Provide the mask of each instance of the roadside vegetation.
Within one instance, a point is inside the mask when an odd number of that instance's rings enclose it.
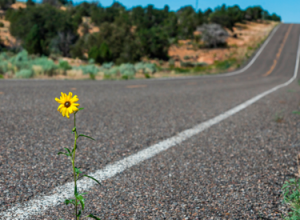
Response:
[[[44,0],[39,4],[28,0],[25,7],[17,9],[12,7],[14,0],[1,0],[0,6],[5,13],[5,21],[9,21],[9,32],[14,39],[5,44],[4,39],[0,42],[1,60],[1,74],[6,74],[10,77],[19,77],[26,78],[38,75],[35,66],[41,66],[41,73],[51,76],[62,72],[66,75],[69,70],[78,70],[94,79],[99,72],[104,79],[131,79],[138,73],[146,78],[150,78],[156,71],[160,71],[180,73],[207,73],[226,70],[230,67],[238,67],[243,63],[232,56],[224,61],[216,61],[213,65],[198,61],[188,56],[179,60],[169,56],[169,50],[172,45],[181,46],[181,41],[189,40],[189,44],[196,50],[200,49],[221,48],[228,47],[226,40],[231,31],[233,35],[236,23],[243,24],[253,21],[263,23],[275,21],[280,22],[280,17],[275,14],[270,15],[267,11],[258,6],[241,9],[237,6],[228,7],[224,5],[213,10],[211,9],[195,11],[192,6],[185,6],[176,11],[170,11],[167,5],[162,9],[157,9],[150,5],[146,7],[137,6],[127,10],[122,4],[115,2],[109,7],[105,8],[97,3],[90,3],[84,2],[76,6],[65,0]],[[30,59],[29,64],[15,65],[10,59],[18,58],[26,53]],[[70,66],[62,62],[62,58],[78,59],[82,61],[80,65]],[[3,29],[7,23],[1,22]],[[248,48],[250,53],[256,48]]]

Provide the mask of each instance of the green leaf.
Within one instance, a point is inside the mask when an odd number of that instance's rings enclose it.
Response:
[[[69,154],[71,157],[71,153],[69,149],[68,148],[64,148]]]
[[[84,199],[82,195],[75,195],[76,199],[79,200],[80,203],[82,207],[82,210],[84,210],[85,202],[84,204]]]
[[[67,204],[65,205],[71,204],[75,205],[75,200],[73,199],[69,199],[71,200],[66,199],[64,203]]]
[[[81,211],[80,209],[77,215],[77,217],[80,217],[81,215]]]
[[[89,178],[95,181],[101,186],[101,183],[99,181],[92,177],[87,175],[82,175]]]
[[[80,170],[80,168],[75,167],[75,173],[78,174],[82,173]]]
[[[75,112],[74,114],[75,114],[80,111],[84,109],[85,108],[79,108],[78,111]]]
[[[93,215],[94,214],[90,214],[86,217],[88,217],[92,218],[96,220],[102,220],[100,218]]]
[[[299,114],[300,116],[300,111],[294,111],[291,113],[295,114]]]
[[[80,137],[81,136],[89,138],[93,140],[96,140],[94,139],[93,138],[86,135],[81,134],[77,136]]]
[[[69,155],[63,152],[58,152],[58,155],[63,154],[67,156],[68,158]]]

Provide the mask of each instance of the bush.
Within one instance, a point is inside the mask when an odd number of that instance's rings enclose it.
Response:
[[[95,75],[99,72],[99,68],[97,66],[93,65],[86,65],[84,66],[80,66],[75,69],[79,69],[82,70],[82,71],[84,75],[88,74],[92,74]]]
[[[116,78],[120,71],[119,67],[117,66],[115,66],[109,69],[105,69],[104,74],[104,78],[108,79],[112,79]]]
[[[285,181],[285,182],[282,188],[283,192],[283,202],[289,205],[292,212],[289,212],[288,214],[289,216],[284,219],[289,220],[300,219],[300,190],[299,192],[300,186],[300,179],[296,178],[298,179],[290,179],[289,181]]]
[[[59,62],[59,68],[63,69],[65,71],[72,69],[72,68],[67,61],[61,60]]]
[[[123,79],[130,79],[134,78],[135,72],[136,72],[133,64],[123,64],[118,68],[120,68],[120,72]]]
[[[235,63],[236,63],[236,59],[227,59],[229,60],[219,61],[215,61],[216,68],[220,69],[221,70],[225,70],[227,69]]]
[[[67,61],[61,60],[59,62],[59,66],[58,67],[63,70],[63,74],[66,75],[66,71],[72,69],[72,68]]]
[[[51,76],[55,75],[55,71],[58,67],[55,65],[53,61],[48,59],[49,58],[43,57],[35,59],[31,62],[32,65],[41,66],[42,69],[44,74],[49,75],[47,76]]]
[[[15,73],[16,78],[31,78],[33,76],[33,72],[32,69],[23,69]]]
[[[169,65],[170,67],[174,67],[175,65],[175,60],[174,59],[171,59],[167,62],[169,62]]]
[[[0,24],[0,28],[4,27],[4,25],[1,21]]]
[[[181,60],[181,67],[199,67],[207,65],[205,62],[182,62]]]
[[[9,68],[8,70],[8,62],[4,60],[1,60],[0,67],[0,74],[6,74],[4,73],[8,72]]]
[[[103,62],[102,67],[106,69],[110,69],[113,65],[115,63],[111,62],[108,62],[110,63],[104,63]]]
[[[145,69],[145,63],[143,62],[138,62],[140,63],[136,63],[134,66],[134,67],[137,73],[138,72],[144,73]]]
[[[152,63],[147,63],[143,66],[145,67],[145,72],[149,74],[154,74],[157,70],[156,65]]]
[[[218,24],[205,24],[197,28],[197,32],[198,31],[202,32],[202,39],[206,44],[209,47],[213,47],[222,46],[226,45],[226,40],[228,37],[229,36],[227,32]]]

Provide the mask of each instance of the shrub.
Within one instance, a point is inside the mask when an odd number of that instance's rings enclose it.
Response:
[[[296,178],[298,179],[290,179],[289,181],[285,181],[285,182],[282,188],[283,192],[283,202],[289,205],[292,212],[289,212],[287,217],[284,219],[289,220],[300,219],[300,190],[299,192],[300,186],[300,179]]]
[[[145,72],[149,74],[154,74],[157,70],[156,65],[152,63],[147,63],[143,66],[145,67]]]
[[[32,69],[23,69],[21,70],[17,72],[16,72],[15,76],[18,78],[31,78],[33,75],[33,73]]]
[[[80,66],[75,69],[79,69],[82,70],[82,71],[84,75],[88,74],[92,74],[95,75],[99,72],[99,68],[97,66],[93,65],[86,65],[84,66]]]
[[[0,24],[0,28],[4,27],[4,25],[1,21]]]
[[[59,68],[63,70],[63,74],[66,75],[66,71],[72,69],[72,68],[67,61],[61,60],[59,62]]]
[[[191,58],[188,56],[184,56],[184,60],[187,60]]]
[[[226,45],[226,40],[228,37],[229,36],[227,32],[218,24],[214,24],[214,23],[212,24],[204,24],[196,29],[198,30],[196,31],[201,31],[202,33],[202,39],[206,44],[207,46],[212,47],[222,46]]]
[[[236,63],[236,59],[227,59],[229,60],[219,61],[215,61],[216,68],[220,69],[221,70],[225,70],[227,69],[235,63]]]
[[[4,73],[8,72],[9,68],[8,70],[8,62],[4,60],[1,60],[0,67],[0,74],[6,74]]]
[[[136,71],[136,72],[140,72],[144,73],[145,65],[145,63],[143,62],[138,62],[140,63],[136,63],[134,66],[134,67]]]
[[[55,74],[55,70],[58,68],[54,63],[53,61],[48,59],[49,58],[44,57],[40,57],[42,58],[35,59],[30,63],[33,65],[41,66],[42,70],[43,68],[43,73],[49,76],[53,76]]]
[[[110,69],[113,65],[115,63],[111,62],[108,62],[110,63],[104,63],[103,62],[102,67],[106,69]]]
[[[122,64],[120,67],[120,72],[123,79],[130,79],[134,78],[135,72],[136,72],[133,64]]]
[[[59,62],[59,68],[63,69],[65,71],[72,69],[72,68],[67,61],[61,60]]]
[[[22,69],[29,68],[30,64],[30,60],[28,56],[28,52],[25,50],[23,50],[20,52],[15,56],[9,59],[9,61],[12,65],[17,67],[19,70]]]
[[[115,66],[109,69],[106,69],[104,72],[104,78],[109,79],[111,79],[116,78],[120,71],[119,67],[117,66]]]
[[[169,65],[170,67],[174,67],[175,65],[175,60],[174,59],[171,59],[167,62],[169,62]]]

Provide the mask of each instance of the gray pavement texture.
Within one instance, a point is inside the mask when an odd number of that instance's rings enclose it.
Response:
[[[77,165],[87,172],[92,172],[172,136],[179,132],[212,118],[254,96],[288,80],[293,76],[300,31],[300,25],[294,25],[282,52],[275,69],[270,76],[263,77],[272,64],[289,24],[282,24],[263,52],[250,68],[242,74],[230,77],[156,80],[123,81],[119,82],[71,81],[0,81],[0,129],[0,213],[18,204],[49,193],[55,187],[72,181],[71,168],[68,160],[56,154],[65,147],[71,147],[74,141],[71,136],[72,120],[64,118],[56,111],[57,103],[53,100],[63,92],[71,91],[79,97],[79,102],[84,109],[77,117],[77,128],[79,132],[94,137],[97,141],[80,140],[78,144]],[[239,113],[180,144],[104,182],[101,188],[95,187],[88,193],[86,213],[90,211],[106,219],[279,219],[287,211],[281,200],[281,188],[284,180],[290,178],[296,171],[296,162],[295,157],[299,151],[299,116],[292,114],[292,110],[299,110],[299,98],[300,86],[294,81],[292,84],[271,94]],[[61,205],[31,219],[70,219],[70,208]],[[138,84],[146,86],[131,89],[126,86]],[[276,114],[283,117],[283,121],[275,122]]]

